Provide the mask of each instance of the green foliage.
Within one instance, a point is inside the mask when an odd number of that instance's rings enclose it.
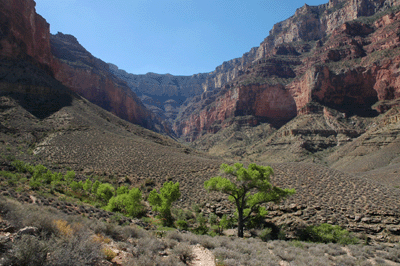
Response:
[[[91,190],[92,194],[97,194],[98,187],[100,186],[101,182],[100,182],[97,180],[93,183],[92,188]]]
[[[337,225],[332,225],[325,223],[318,226],[309,226],[301,232],[300,239],[304,241],[318,242],[323,243],[337,243],[345,245],[356,244],[360,241],[354,237],[346,230]]]
[[[141,191],[137,188],[133,188],[130,190],[128,190],[128,193],[119,194],[116,196],[111,198],[108,203],[106,209],[110,211],[116,211],[128,215],[132,217],[136,217],[140,216],[143,212],[144,208],[142,204],[142,195]]]
[[[75,178],[76,175],[74,171],[68,171],[64,177],[64,179],[68,182],[72,182]]]
[[[23,173],[27,172],[27,166],[28,166],[25,162],[18,160],[16,160],[11,163],[11,164],[14,168],[15,167],[18,172]]]
[[[83,189],[88,192],[90,192],[92,187],[92,181],[90,179],[86,179],[85,183],[83,185]]]
[[[184,230],[188,230],[188,222],[184,220],[178,219],[180,220],[176,220],[175,223],[176,227],[179,229]]]
[[[208,218],[208,223],[211,225],[217,225],[218,223],[218,216],[214,213],[210,213],[209,217]]]
[[[232,166],[226,164],[222,164],[221,167],[222,172],[230,176],[231,178],[225,178],[220,176],[214,177],[204,183],[204,187],[209,191],[217,191],[229,195],[228,199],[234,203],[235,203],[238,215],[238,236],[243,238],[243,231],[244,223],[250,221],[253,214],[256,214],[257,218],[264,216],[266,212],[265,208],[259,205],[269,202],[278,202],[282,199],[295,193],[295,189],[284,189],[274,186],[270,183],[270,176],[273,175],[273,170],[270,166],[265,167],[254,164],[250,164],[248,168],[243,167],[243,164],[237,163]]]
[[[229,219],[225,213],[220,220],[219,225],[221,227],[224,229],[228,229],[233,228],[235,221],[232,220],[234,219]]]
[[[158,212],[165,226],[171,226],[173,223],[171,212],[171,207],[172,203],[178,199],[181,195],[179,188],[179,181],[174,184],[171,180],[170,182],[165,182],[160,190],[159,194],[155,189],[151,191],[148,197],[148,201],[152,206],[154,211]]]
[[[121,186],[117,188],[117,195],[121,195],[124,194],[129,193],[129,188],[126,186]]]
[[[99,185],[97,190],[96,193],[97,197],[105,202],[107,202],[113,197],[114,193],[114,188],[111,184],[107,183],[104,183]]]
[[[70,188],[74,191],[79,191],[77,190],[83,189],[83,187],[82,182],[80,182],[72,181],[70,184]]]

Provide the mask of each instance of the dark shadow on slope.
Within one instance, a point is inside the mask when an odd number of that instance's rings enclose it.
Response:
[[[42,119],[46,118],[58,111],[63,107],[72,105],[73,98],[78,96],[48,74],[48,73],[34,65],[26,61],[21,61],[4,59],[0,61],[0,96],[7,95],[14,99],[25,109],[37,118]]]

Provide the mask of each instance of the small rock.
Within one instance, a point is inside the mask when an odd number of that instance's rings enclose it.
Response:
[[[25,235],[36,235],[38,231],[38,228],[36,227],[28,226],[30,227],[26,227],[19,230],[17,234],[18,236]]]

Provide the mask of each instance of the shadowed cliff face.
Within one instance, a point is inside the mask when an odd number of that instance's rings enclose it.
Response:
[[[7,95],[12,97],[24,108],[37,118],[43,119],[51,115],[66,106],[70,106],[75,95],[67,88],[53,78],[52,75],[51,66],[54,62],[50,47],[50,39],[49,24],[39,15],[35,11],[35,2],[18,0],[14,1],[6,1],[0,0],[0,21],[0,95]]]
[[[59,60],[53,66],[53,70],[56,78],[75,92],[81,95],[97,105],[105,109],[126,120],[160,132],[166,131],[161,122],[156,120],[155,116],[146,109],[134,92],[130,90],[126,83],[110,73],[108,64],[94,57],[80,45],[75,37],[60,33],[50,36],[52,54]]]

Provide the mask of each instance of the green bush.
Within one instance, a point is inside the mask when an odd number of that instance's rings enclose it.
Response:
[[[187,230],[188,228],[188,222],[184,220],[179,219],[181,220],[177,220],[176,219],[175,224],[178,229],[184,230]]]
[[[104,184],[100,184],[98,187],[96,194],[98,198],[103,200],[103,201],[108,203],[109,200],[113,197],[114,193],[114,188],[111,184],[107,183],[102,183]]]
[[[70,184],[70,188],[74,191],[77,191],[84,188],[83,187],[81,180],[80,182],[72,181]]]
[[[69,171],[65,174],[64,178],[67,182],[71,182],[74,181],[76,175],[74,171]]]
[[[40,165],[38,165],[34,167],[33,172],[32,179],[35,180],[42,180],[43,176],[43,174],[45,174],[48,170],[45,166],[38,164]]]
[[[127,215],[132,217],[136,217],[140,216],[143,212],[144,208],[141,202],[142,200],[142,195],[141,191],[137,188],[132,188],[128,193],[120,194],[115,197],[110,198],[110,199],[106,208],[107,210],[120,212]]]
[[[101,182],[100,182],[97,180],[93,183],[92,188],[91,190],[92,194],[97,194],[98,187],[100,186]]]
[[[85,183],[83,185],[83,189],[88,192],[91,190],[92,186],[92,181],[88,179],[86,179]]]
[[[14,168],[15,167],[18,172],[23,173],[27,172],[27,166],[28,166],[25,162],[18,160],[16,160],[11,163],[11,164]]]
[[[121,195],[124,194],[129,193],[129,188],[126,186],[121,186],[117,188],[117,195]]]
[[[356,244],[360,241],[354,237],[346,230],[337,225],[332,225],[325,223],[318,226],[309,226],[302,231],[301,234],[300,239],[306,241],[316,242],[323,243],[337,243],[345,245]]]

